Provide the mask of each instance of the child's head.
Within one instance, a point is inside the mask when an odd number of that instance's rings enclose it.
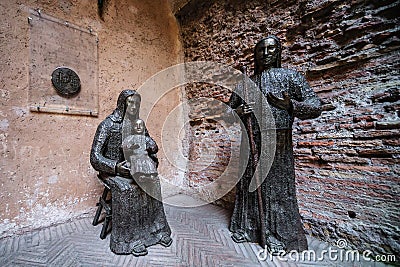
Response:
[[[136,134],[143,134],[145,130],[145,128],[144,121],[140,119],[137,119],[134,124],[133,127],[133,132]]]

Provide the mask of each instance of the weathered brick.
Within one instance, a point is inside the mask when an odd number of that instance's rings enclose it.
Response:
[[[317,156],[307,155],[302,155],[300,156],[296,156],[296,159],[302,161],[317,161],[321,158]]]
[[[375,252],[400,252],[393,244],[394,239],[400,240],[400,236],[392,226],[400,215],[398,203],[394,188],[398,187],[397,153],[395,149],[400,145],[397,123],[382,122],[400,115],[400,110],[397,95],[400,79],[396,70],[400,68],[398,57],[398,16],[394,16],[392,1],[316,1],[285,0],[281,1],[240,1],[228,0],[216,1],[212,0],[192,10],[183,12],[179,17],[186,60],[208,60],[227,64],[239,70],[242,65],[248,65],[248,75],[254,71],[252,51],[255,43],[267,34],[276,34],[281,38],[284,49],[282,53],[282,66],[303,71],[315,92],[322,98],[323,112],[318,119],[301,121],[296,119],[293,125],[293,133],[298,199],[303,220],[311,233],[334,242],[339,238],[345,238],[360,250],[371,249]],[[194,86],[187,89],[189,99],[200,95],[217,97],[227,102],[229,95],[223,90]],[[202,180],[212,173],[205,171],[197,174]],[[204,132],[211,131],[202,128],[196,138],[207,136]],[[204,112],[205,107],[195,106],[192,111]],[[355,211],[357,216],[353,219],[348,216],[348,211]],[[218,162],[208,170],[218,171]],[[219,160],[222,165],[225,156],[221,155]],[[189,175],[189,179],[195,180],[199,177]],[[199,147],[193,146],[194,153]]]
[[[396,139],[394,140],[384,140],[382,141],[384,145],[393,146],[400,146],[400,139]]]
[[[395,138],[400,136],[400,132],[395,130],[372,130],[370,131],[359,131],[354,133],[354,138],[357,139],[364,139],[391,138]]]
[[[314,140],[316,137],[316,133],[302,133],[301,135],[295,132],[293,134],[294,140]]]
[[[343,131],[339,132],[331,132],[323,133],[325,132],[319,133],[318,133],[316,138],[319,139],[342,139],[353,138],[353,133],[348,131]]]
[[[306,120],[304,121],[297,121],[297,123],[296,124],[300,126],[309,125],[313,124],[312,123],[311,121]]]
[[[318,155],[335,154],[341,153],[342,154],[349,156],[354,156],[358,154],[356,150],[352,148],[335,147],[331,148],[330,147],[326,148],[314,148],[316,147],[312,148],[312,152]]]
[[[305,147],[322,146],[332,146],[334,145],[334,141],[299,141],[298,143],[297,141],[297,146],[301,147]]]
[[[399,121],[395,121],[379,122],[380,121],[375,122],[375,125],[374,125],[377,130],[392,129],[400,129],[400,119]]]
[[[297,155],[310,155],[312,154],[312,150],[308,148],[294,148],[294,154]]]
[[[369,160],[364,158],[353,157],[349,157],[342,154],[337,154],[335,155],[322,155],[320,156],[321,160],[328,162],[336,162],[351,163],[364,164],[368,164],[369,162]]]
[[[385,140],[362,140],[364,141],[358,140],[345,140],[341,141],[337,141],[336,144],[337,146],[341,146],[358,147],[372,147],[381,146]]]
[[[322,132],[327,132],[332,131],[337,129],[337,126],[334,124],[324,124],[318,123],[313,126],[314,131],[319,133]]]
[[[389,158],[391,159],[383,158],[371,158],[371,163],[374,165],[381,165],[388,166],[394,168],[400,168],[400,158]]]
[[[399,154],[400,156],[400,149],[389,149],[381,148],[377,148],[375,149],[357,149],[357,151],[360,157],[379,158],[391,158],[394,156],[392,155]]]
[[[332,166],[331,166],[325,162],[317,161],[305,161],[297,160],[296,162],[295,160],[295,165],[296,169],[301,168],[307,168],[311,169],[315,168],[316,169],[332,169]]]
[[[357,170],[369,172],[383,173],[391,171],[389,167],[379,166],[360,166],[356,165],[338,164],[333,164],[333,167],[338,169],[347,170]]]
[[[363,121],[370,122],[379,120],[383,118],[383,116],[382,114],[379,114],[375,115],[367,115],[357,116],[353,116],[353,122],[359,122]]]

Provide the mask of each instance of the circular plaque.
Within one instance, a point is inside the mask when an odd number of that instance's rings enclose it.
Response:
[[[58,93],[63,96],[68,97],[75,95],[80,92],[81,84],[80,79],[76,72],[75,73],[72,69],[65,67],[58,67],[53,71],[51,80],[53,85]]]

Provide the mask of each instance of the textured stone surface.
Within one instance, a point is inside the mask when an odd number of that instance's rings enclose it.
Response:
[[[148,248],[149,253],[144,257],[135,257],[131,255],[116,255],[111,252],[109,246],[109,234],[105,240],[98,238],[101,230],[101,224],[95,227],[91,226],[91,218],[76,219],[70,222],[18,236],[0,239],[0,266],[6,266],[140,266],[222,266],[283,266],[287,267],[338,266],[338,261],[330,260],[327,253],[320,261],[304,259],[295,261],[297,255],[292,255],[292,258],[286,257],[282,260],[267,257],[266,261],[259,261],[256,254],[261,248],[255,243],[237,244],[231,239],[230,234],[226,227],[229,222],[229,211],[213,205],[194,208],[180,208],[167,206],[166,211],[172,230],[173,244],[167,248],[158,245]],[[321,256],[324,250],[337,250],[337,248],[314,238],[308,237],[309,248],[315,251],[314,259]],[[365,266],[378,267],[387,266],[382,263],[364,261],[361,256],[360,261],[352,260],[339,261],[340,266],[359,267]],[[179,201],[186,203],[192,199],[185,197],[178,197]],[[339,257],[339,252],[331,255]]]
[[[101,185],[97,181],[96,173],[89,163],[90,146],[98,124],[114,109],[119,92],[126,88],[137,89],[145,80],[158,71],[176,63],[180,59],[177,23],[165,1],[137,1],[125,0],[105,1],[103,21],[97,15],[97,1],[89,0],[9,0],[0,2],[0,71],[1,75],[0,90],[0,177],[1,183],[0,201],[5,204],[0,206],[0,236],[11,234],[22,229],[31,229],[46,226],[73,218],[92,209],[101,193]],[[98,59],[99,117],[71,116],[51,114],[31,113],[28,108],[29,24],[28,25],[29,8],[40,8],[43,13],[85,28],[90,26],[99,36]],[[158,142],[161,136],[158,117],[169,112],[179,101],[179,92],[169,95],[168,101],[160,101],[157,116],[147,126]],[[165,162],[165,158],[159,154],[160,160]],[[67,58],[68,50],[64,50]],[[52,76],[49,72],[48,79]]]
[[[400,253],[400,223],[399,172],[398,161],[400,157],[399,138],[399,44],[399,1],[345,1],[341,0],[309,1],[294,0],[246,1],[225,0],[221,1],[192,1],[177,14],[180,21],[186,61],[208,60],[227,64],[238,69],[242,65],[247,65],[252,74],[252,50],[257,41],[268,34],[278,35],[283,41],[283,67],[293,68],[304,73],[316,93],[322,98],[324,112],[320,118],[310,121],[295,120],[293,128],[296,163],[298,196],[301,213],[308,232],[331,242],[341,238],[348,239],[352,247],[360,249],[371,249],[376,253]],[[215,180],[224,169],[225,160],[216,159],[212,169],[208,168],[195,172],[190,172],[188,176],[190,185],[195,186],[209,180]],[[214,98],[225,102],[230,94],[226,89],[215,87],[189,86],[186,92],[189,99],[201,96]],[[205,117],[198,123],[190,123],[190,129],[196,138],[208,136],[219,129],[217,125]],[[223,149],[227,139],[212,139],[225,157],[230,157]],[[191,141],[191,156],[200,152],[198,138]],[[233,200],[232,193],[219,202],[228,206]],[[201,162],[191,162],[190,169],[196,169]],[[192,104],[191,108],[194,113],[202,108]],[[237,132],[231,131],[229,136],[236,136]]]

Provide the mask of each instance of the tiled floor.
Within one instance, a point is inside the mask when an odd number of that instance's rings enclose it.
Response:
[[[101,225],[95,226],[91,225],[92,218],[77,219],[71,222],[31,232],[24,235],[7,238],[0,240],[0,266],[380,266],[386,266],[381,263],[377,263],[365,261],[331,261],[326,253],[322,261],[315,260],[311,261],[293,260],[288,256],[280,260],[276,257],[259,260],[257,254],[261,248],[256,244],[245,243],[237,244],[233,242],[228,231],[229,211],[210,204],[192,208],[182,208],[174,206],[166,205],[165,208],[172,231],[173,244],[168,249],[158,245],[148,248],[149,252],[147,256],[137,258],[132,255],[114,255],[109,248],[109,235],[104,241],[99,238]],[[315,250],[317,257],[324,251],[335,247],[312,238],[308,237],[309,249]],[[187,196],[175,196],[167,202],[180,204],[184,203],[195,202],[195,200]]]

